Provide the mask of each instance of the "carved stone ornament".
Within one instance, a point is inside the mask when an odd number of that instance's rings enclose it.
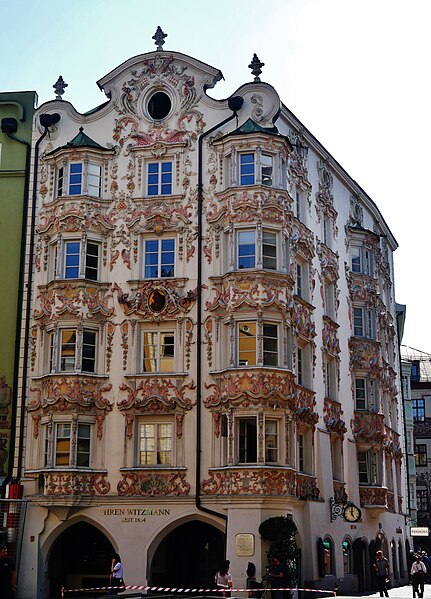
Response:
[[[113,389],[111,384],[104,386],[96,379],[86,378],[74,375],[72,376],[51,377],[45,380],[34,382],[35,386],[30,389],[34,395],[28,404],[27,409],[30,413],[40,409],[43,413],[47,412],[66,413],[76,411],[85,413],[93,409],[108,412],[112,410],[112,403],[103,395]]]
[[[128,472],[122,472],[122,477],[117,486],[118,495],[123,496],[149,496],[153,497],[160,496],[184,496],[189,494],[190,486],[186,479],[186,473],[178,471],[156,472],[143,471],[137,472],[132,471]]]
[[[325,399],[324,408],[324,414],[323,419],[325,423],[326,427],[330,432],[339,436],[343,438],[347,430],[346,424],[342,418],[343,412],[341,404],[338,402],[327,399]]]
[[[92,284],[87,281],[78,281],[80,282],[61,283],[52,283],[46,287],[39,286],[39,294],[36,299],[35,306],[33,310],[33,318],[37,321],[50,321],[56,318],[67,315],[76,317],[81,316],[88,320],[99,320],[112,317],[114,313],[114,308],[111,302],[113,298],[112,293],[102,285],[96,283]]]
[[[130,386],[123,383],[120,387],[120,391],[127,392],[127,397],[118,402],[118,408],[123,412],[132,410],[137,413],[143,413],[150,414],[163,412],[164,413],[171,413],[177,409],[184,410],[190,410],[196,402],[188,396],[188,392],[196,389],[193,381],[189,383],[179,386],[169,378],[156,377],[149,379],[142,379],[138,385]]]
[[[91,497],[95,495],[105,495],[109,493],[111,486],[104,473],[79,473],[75,471],[71,472],[62,472],[57,471],[45,473],[45,494],[49,496],[72,496]]]
[[[126,316],[134,314],[144,317],[150,321],[155,322],[165,320],[181,314],[186,314],[190,309],[196,300],[197,294],[196,290],[190,290],[184,295],[180,296],[176,290],[176,283],[173,281],[164,281],[152,280],[141,284],[131,297],[129,293],[124,293],[118,284],[114,284],[113,290],[117,292],[118,302]]]
[[[352,432],[355,440],[369,443],[375,447],[382,447],[386,437],[386,434],[384,422],[384,414],[373,412],[357,412],[351,422]]]
[[[250,470],[244,469],[240,469],[216,471],[213,470],[209,472],[209,478],[201,482],[201,492],[208,495],[275,495],[296,497],[296,474],[294,470],[290,469],[277,469],[266,470],[264,468]]]

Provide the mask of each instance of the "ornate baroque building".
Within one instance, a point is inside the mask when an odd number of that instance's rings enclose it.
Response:
[[[163,34],[158,32],[155,51],[129,59],[97,82],[110,100],[84,115],[63,99],[62,81],[58,82],[56,99],[41,106],[35,114],[34,145],[36,203],[33,296],[27,383],[23,380],[27,422],[22,480],[28,505],[20,573],[20,598],[56,596],[62,584],[69,588],[106,583],[112,550],[122,555],[127,583],[208,587],[223,555],[230,559],[235,585],[244,586],[248,560],[263,573],[268,545],[259,538],[258,526],[271,516],[292,514],[301,551],[301,584],[332,588],[338,583],[346,591],[371,587],[369,560],[378,545],[390,558],[394,585],[405,581],[403,441],[392,254],[398,245],[375,204],[282,103],[274,87],[260,81],[261,64],[256,56],[250,66],[255,80],[243,85],[227,100],[214,100],[206,93],[222,76],[220,71],[184,54],[162,50]]]

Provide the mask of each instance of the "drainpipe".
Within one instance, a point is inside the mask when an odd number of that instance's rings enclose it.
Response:
[[[200,135],[198,141],[198,233],[197,256],[198,260],[197,283],[197,339],[196,343],[197,351],[197,391],[196,395],[197,399],[196,454],[195,504],[197,509],[204,512],[225,520],[227,526],[227,515],[215,511],[205,507],[201,503],[200,491],[201,469],[202,424],[201,420],[202,416],[202,318],[202,258],[203,254],[202,250],[203,208],[203,139],[230,121],[237,116],[237,112],[242,106],[244,99],[239,96],[235,96],[228,99],[228,105],[233,114]]]
[[[24,448],[25,412],[27,385],[27,373],[29,349],[30,323],[31,316],[32,294],[33,269],[35,233],[37,198],[37,180],[39,156],[39,146],[48,133],[50,127],[59,122],[61,116],[57,113],[49,114],[40,114],[40,124],[44,127],[44,131],[37,141],[36,140],[33,166],[34,172],[33,180],[32,201],[30,228],[28,271],[28,278],[26,284],[27,289],[26,308],[24,335],[23,360],[23,375],[21,394],[21,406],[20,417],[19,442],[17,468],[17,480],[21,480],[23,454]],[[26,217],[25,213],[22,220]]]
[[[15,448],[16,436],[14,433],[16,426],[16,416],[18,392],[19,357],[20,345],[20,332],[23,298],[25,259],[26,237],[27,226],[30,170],[31,146],[30,142],[25,141],[14,135],[18,129],[18,125],[16,119],[12,118],[3,118],[1,121],[1,131],[6,134],[9,138],[26,146],[26,155],[24,185],[24,194],[23,199],[21,233],[20,264],[19,269],[18,289],[16,323],[13,378],[12,391],[11,432],[9,448],[9,456],[8,475],[4,482],[4,487],[11,481],[13,468],[13,459]],[[25,121],[24,112],[24,108],[22,105],[22,116],[21,121]]]

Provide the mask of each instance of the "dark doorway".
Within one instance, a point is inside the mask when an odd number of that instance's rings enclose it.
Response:
[[[112,545],[102,532],[95,527],[85,522],[81,522],[72,526],[63,532],[55,542],[51,551],[48,568],[48,575],[50,582],[50,598],[61,597],[61,587],[70,588],[85,588],[105,586],[109,585],[109,575],[114,549]]]
[[[176,528],[161,542],[154,555],[150,570],[151,584],[157,586],[188,588],[214,588],[214,576],[224,558],[225,544],[224,534],[209,524],[197,521],[193,521],[182,525]]]

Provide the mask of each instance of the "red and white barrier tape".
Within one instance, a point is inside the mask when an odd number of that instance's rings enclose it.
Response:
[[[288,588],[259,588],[255,589],[245,588],[215,589],[191,588],[171,588],[141,585],[124,585],[126,586],[114,587],[109,586],[103,587],[99,587],[76,589],[65,589],[62,586],[62,598],[64,598],[64,593],[68,593],[94,591],[107,590],[114,589],[123,591],[128,590],[137,590],[159,592],[184,593],[224,593],[225,591],[234,592],[261,593],[268,591],[299,591],[319,593],[327,593],[335,597],[337,592],[325,589],[301,588],[296,587]]]

